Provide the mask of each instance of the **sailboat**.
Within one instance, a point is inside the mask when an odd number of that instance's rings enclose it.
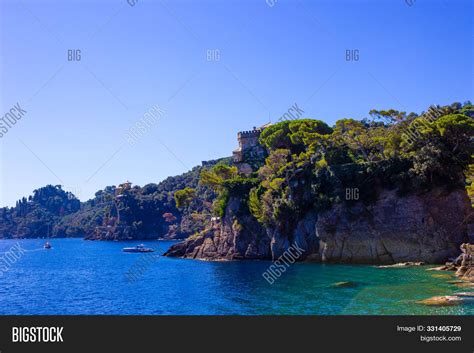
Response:
[[[48,242],[50,241],[47,241],[44,245],[44,249],[51,249],[52,247],[50,243]],[[48,238],[49,240],[50,234],[50,224],[48,224]]]

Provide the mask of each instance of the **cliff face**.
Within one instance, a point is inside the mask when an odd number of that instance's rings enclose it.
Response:
[[[173,257],[194,258],[210,260],[256,259],[271,259],[270,239],[267,235],[264,228],[250,215],[242,212],[242,210],[245,206],[241,200],[237,198],[231,198],[227,205],[225,215],[218,223],[213,223],[209,228],[198,234],[189,238],[184,241],[173,246],[165,255]]]
[[[465,190],[446,191],[442,189],[436,189],[424,194],[401,197],[392,191],[382,191],[377,201],[369,206],[358,203],[351,206],[337,204],[330,210],[318,214],[310,210],[302,217],[293,221],[291,229],[282,230],[283,226],[274,228],[264,228],[246,211],[242,201],[237,198],[231,198],[227,206],[225,217],[217,224],[203,232],[181,243],[175,245],[167,252],[167,256],[196,258],[209,260],[236,259],[278,259],[291,245],[296,244],[306,252],[298,260],[332,263],[351,263],[388,264],[407,261],[422,261],[428,263],[441,263],[458,255],[460,244],[469,240],[468,228],[474,217],[469,199]]]
[[[438,189],[424,195],[399,198],[392,192],[383,192],[376,204],[372,207],[367,208],[359,206],[350,210],[338,208],[333,212],[320,215],[316,228],[316,235],[320,240],[321,247],[318,253],[322,261],[333,262],[392,263],[408,261],[422,261],[428,263],[440,263],[458,255],[459,244],[468,240],[467,224],[473,217],[470,203],[465,191],[461,190],[447,193]]]

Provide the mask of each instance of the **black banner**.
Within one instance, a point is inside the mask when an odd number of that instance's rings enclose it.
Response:
[[[263,349],[266,353],[273,350],[293,352],[303,349],[312,352],[381,352],[388,351],[415,352],[443,352],[452,351],[457,353],[474,351],[474,316],[302,316],[222,317],[130,316],[2,316],[0,320],[0,353],[22,352],[159,352],[165,349],[179,351],[191,350],[223,352],[227,350],[254,351]]]

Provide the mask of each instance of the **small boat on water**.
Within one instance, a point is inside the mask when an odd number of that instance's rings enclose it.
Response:
[[[122,249],[123,252],[142,253],[147,252],[154,252],[154,249],[145,247],[144,244],[141,244],[134,247],[127,247]]]
[[[48,239],[49,239],[51,235],[51,224],[48,224],[47,240]],[[46,241],[46,243],[44,245],[44,249],[51,249],[52,247],[50,243],[48,242],[50,241]]]

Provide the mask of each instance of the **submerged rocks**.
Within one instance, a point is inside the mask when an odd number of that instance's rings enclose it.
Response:
[[[444,306],[459,305],[462,301],[461,297],[455,296],[435,296],[430,298],[418,301],[417,303],[429,306]]]
[[[420,304],[432,306],[444,306],[464,304],[470,303],[474,303],[474,292],[459,292],[461,293],[456,293],[452,295],[441,296],[437,296],[422,300],[417,302]]]
[[[444,273],[445,274],[433,274],[432,277],[437,278],[443,278],[447,279],[452,278],[452,274],[448,274]]]
[[[343,281],[341,282],[337,282],[332,284],[331,287],[342,288],[351,288],[356,287],[359,285],[355,282],[349,281]]]
[[[456,286],[462,288],[472,288],[474,287],[474,283],[469,282],[467,281],[459,280],[455,280],[453,281],[448,281],[448,283]]]
[[[469,304],[474,303],[474,292],[464,292],[460,293],[456,293],[453,295],[441,296],[437,296],[422,300],[417,302],[417,303],[430,306],[446,306],[464,304]]]

